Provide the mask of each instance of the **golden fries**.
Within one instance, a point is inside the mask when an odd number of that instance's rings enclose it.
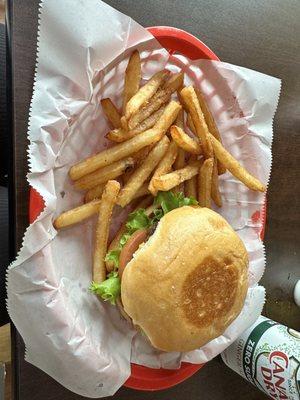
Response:
[[[181,148],[177,146],[178,148],[177,155],[176,159],[174,163],[174,169],[177,170],[184,168],[186,164],[185,161],[185,151]],[[176,192],[185,192],[185,186],[184,182],[175,187],[173,191]]]
[[[84,198],[84,202],[86,203],[95,199],[97,199],[101,198],[102,195],[104,190],[105,185],[103,184],[99,185],[98,185],[92,188],[87,191]]]
[[[60,229],[71,226],[80,222],[81,222],[95,214],[99,211],[100,200],[94,200],[90,202],[77,207],[67,211],[61,214],[54,220],[53,225],[57,230]]]
[[[171,90],[163,89],[159,89],[149,101],[129,119],[128,124],[129,130],[134,130],[137,126],[148,118],[156,111],[168,102],[171,96]]]
[[[192,197],[196,199],[197,199],[197,176],[195,175],[190,179],[185,182],[185,193],[187,197]]]
[[[101,103],[103,111],[108,120],[112,125],[115,128],[119,128],[121,125],[121,117],[117,109],[111,100],[112,99],[106,98],[101,100]]]
[[[182,89],[180,95],[183,100],[186,107],[191,115],[191,118],[195,127],[197,137],[200,139],[203,150],[203,153],[206,159],[213,155],[212,145],[209,139],[209,133],[208,128],[203,115],[197,96],[193,87],[189,86]]]
[[[125,116],[122,116],[120,120],[121,128],[122,130],[127,131],[128,131],[128,124],[126,119]]]
[[[188,112],[187,117],[187,125],[190,130],[191,130],[194,135],[196,135],[196,130],[194,125],[190,114]]]
[[[199,171],[200,161],[195,161],[182,169],[174,171],[168,174],[153,179],[153,185],[156,191],[167,191],[177,186],[183,182],[191,178],[196,175]]]
[[[152,114],[142,122],[139,124],[132,130],[127,131],[123,129],[116,129],[109,132],[106,136],[109,140],[116,142],[122,142],[127,140],[148,129],[152,128],[159,119],[163,113],[165,108],[163,105],[162,107]]]
[[[122,189],[117,202],[120,206],[125,207],[133,198],[138,189],[140,188],[150,175],[151,173],[164,155],[168,147],[169,143],[169,140],[165,135],[150,152],[144,161],[133,173],[129,179],[127,183]]]
[[[183,78],[183,73],[179,73],[173,75],[167,80],[165,84],[162,88],[158,89],[156,93],[132,116],[128,122],[128,126],[131,131],[136,127],[143,121],[151,115],[168,101],[170,100],[172,93],[181,87]]]
[[[182,129],[184,129],[184,111],[182,107],[178,114],[175,122],[176,123],[174,124]]]
[[[135,95],[130,99],[126,105],[125,112],[125,116],[127,120],[135,113],[139,110],[142,105],[152,97],[159,87],[164,81],[169,74],[170,71],[164,70],[156,73],[145,85],[141,87]]]
[[[195,91],[202,111],[206,122],[210,133],[218,140],[221,142],[221,137],[218,129],[210,110],[207,104],[203,95],[199,89],[195,88]]]
[[[213,169],[212,178],[211,193],[211,197],[214,202],[218,207],[222,207],[222,201],[221,196],[219,191],[218,176],[218,167],[217,160],[218,159],[214,158]]]
[[[150,184],[146,183],[142,185],[136,192],[133,198],[133,199],[137,199],[137,198],[145,196],[145,195],[149,195],[150,193],[148,187],[149,185]]]
[[[192,154],[194,154],[198,155],[202,154],[202,147],[199,142],[187,135],[183,130],[175,125],[174,125],[170,127],[170,132],[173,139],[179,147]]]
[[[146,157],[149,153],[153,147],[155,145],[150,145],[142,148],[138,151],[132,154],[133,159],[134,158],[136,165],[139,165]]]
[[[185,152],[182,148],[178,147],[177,155],[176,159],[174,163],[174,168],[175,170],[182,169],[185,165]],[[184,112],[182,108],[179,112],[175,122],[175,125],[183,129],[184,127]],[[184,193],[185,189],[184,191],[185,184],[183,183],[182,183],[173,189],[174,192],[180,192]]]
[[[172,141],[169,146],[164,156],[159,163],[150,181],[148,189],[153,194],[151,195],[156,196],[157,192],[153,184],[153,180],[157,177],[166,174],[171,171],[173,163],[174,163],[177,155],[178,149],[176,143]]]
[[[199,89],[195,89],[196,94],[198,98],[199,102],[201,108],[206,122],[210,133],[219,141],[222,143],[221,137],[217,126],[210,110],[207,104],[203,95]],[[218,174],[220,175],[225,173],[226,172],[226,168],[219,162],[217,164]]]
[[[182,88],[184,79],[184,75],[183,72],[179,72],[172,75],[171,76],[165,83],[163,87],[165,89],[169,89],[173,92],[172,93]]]
[[[197,199],[198,195],[197,197],[197,176],[195,175],[190,179],[185,182],[185,192],[187,197],[192,197],[196,199]],[[197,156],[196,155],[192,155],[189,159],[189,163],[191,163],[197,160]]]
[[[93,281],[97,283],[103,282],[106,278],[105,256],[107,252],[108,237],[109,233],[109,229],[113,208],[116,202],[117,197],[120,189],[120,184],[116,181],[108,181],[106,185],[100,202],[98,218],[95,234],[95,238],[93,260]]]
[[[171,101],[166,108],[158,121],[154,127],[122,143],[120,143],[111,148],[105,150],[76,164],[70,169],[69,174],[71,179],[76,180],[87,174],[99,169],[139,151],[139,150],[160,140],[172,123],[174,122],[181,107],[177,102]]]
[[[131,55],[125,72],[124,88],[123,95],[123,115],[125,112],[126,106],[128,102],[137,92],[139,88],[141,79],[141,63],[139,51],[135,50]]]
[[[210,158],[205,160],[202,166],[201,166],[198,178],[199,178],[198,183],[198,201],[200,206],[204,207],[211,208],[211,190],[212,184],[213,162],[213,158]]]
[[[252,175],[243,167],[241,165],[223,146],[214,136],[210,134],[210,138],[215,154],[217,158],[231,173],[233,175],[250,189],[256,191],[265,192],[266,188],[259,180]]]
[[[74,182],[74,186],[79,190],[87,190],[104,183],[109,180],[114,179],[121,175],[126,171],[130,170],[134,165],[134,159],[131,157],[117,161],[114,163],[103,168],[101,168],[89,174],[82,177]]]
[[[118,144],[95,155],[86,159],[71,167],[70,171],[70,175],[71,179],[75,180],[96,170],[111,164],[138,151],[142,148],[156,142],[160,139],[162,133],[161,130],[152,128],[129,140],[123,143]]]
[[[154,128],[162,130],[165,133],[173,123],[182,107],[181,106],[180,104],[174,101],[171,101],[165,108],[163,113],[157,122],[154,126]]]

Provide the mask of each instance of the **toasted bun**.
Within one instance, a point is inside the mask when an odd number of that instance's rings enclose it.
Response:
[[[211,340],[221,335],[228,326],[238,315],[243,307],[248,285],[247,271],[248,257],[244,244],[230,226],[220,215],[209,209],[185,206],[170,212],[161,219],[155,232],[148,241],[136,253],[123,272],[121,287],[121,296],[125,312],[131,317],[134,324],[139,326],[148,337],[154,347],[166,351],[189,351],[200,347]]]

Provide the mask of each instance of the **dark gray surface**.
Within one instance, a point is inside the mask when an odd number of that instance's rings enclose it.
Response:
[[[299,164],[296,156],[300,153],[299,132],[299,110],[300,90],[299,75],[300,53],[300,0],[268,0],[201,0],[197,1],[145,0],[111,0],[106,2],[133,18],[143,26],[164,25],[176,26],[191,32],[211,47],[221,60],[237,64],[279,77],[283,80],[282,94],[274,125],[275,135],[273,150],[274,157],[273,170],[268,195],[268,209],[266,238],[267,268],[263,281],[267,289],[267,303],[265,308],[267,315],[298,329],[300,325],[300,314],[292,299],[292,289],[299,271],[299,208],[298,203],[299,193]],[[28,190],[25,178],[27,169],[25,148],[27,144],[26,135],[28,110],[32,89],[32,82],[34,73],[38,0],[14,0],[13,21],[14,122],[16,197],[15,201],[17,248],[19,247],[28,219]],[[266,397],[223,365],[217,360],[213,360],[201,371],[184,383],[172,389],[154,393],[136,392],[122,387],[115,396],[116,399],[203,399],[207,400],[262,399]],[[23,345],[20,337],[16,334],[15,355],[15,398],[26,400],[79,399],[79,396],[73,395],[36,368],[23,361]]]

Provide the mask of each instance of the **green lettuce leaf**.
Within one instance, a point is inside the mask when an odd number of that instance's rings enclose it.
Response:
[[[153,225],[160,221],[161,218],[163,217],[164,213],[162,209],[160,208],[156,209],[155,209],[153,213],[154,215],[151,220],[151,224]]]
[[[120,296],[121,290],[121,284],[120,279],[117,272],[111,272],[111,273],[107,275],[107,279],[99,284],[100,283],[92,282],[89,289],[92,292],[103,299],[104,301],[108,301],[112,304],[115,305],[116,303],[116,299]]]
[[[151,226],[151,219],[146,215],[145,210],[146,209],[138,209],[138,210],[134,212],[129,214],[128,221],[126,224],[126,227],[129,233],[131,234],[140,229],[147,228]]]
[[[189,197],[184,197],[184,194],[181,192],[177,195],[178,199],[179,207],[185,206],[198,205],[198,202],[193,196]]]
[[[110,261],[114,263],[115,268],[118,268],[119,266],[119,258],[121,250],[122,249],[115,249],[110,251],[106,254],[105,259],[106,262]]]
[[[184,195],[182,192],[178,193],[174,193],[171,191],[167,191],[169,192],[158,192],[158,193],[154,201],[155,206],[156,205],[161,206],[162,209],[164,214],[168,213],[174,209],[181,207],[185,205],[197,205],[198,203],[196,199],[192,197],[184,197]]]
[[[121,249],[122,248],[123,248],[125,244],[126,244],[128,240],[131,236],[131,234],[126,232],[121,236],[119,243]]]

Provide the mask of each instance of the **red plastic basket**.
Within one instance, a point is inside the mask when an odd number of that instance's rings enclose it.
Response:
[[[159,369],[153,369],[141,366],[135,364],[131,364],[131,377],[126,381],[125,386],[133,389],[151,391],[159,390],[169,388],[187,379],[200,369],[204,365],[199,365],[187,363],[182,363],[181,367],[177,370]],[[160,43],[164,47],[171,53],[177,52],[182,54],[191,59],[201,59],[219,60],[217,56],[203,43],[198,39],[192,35],[182,30],[171,27],[162,26],[160,27],[153,27],[147,28]],[[30,193],[29,214],[30,224],[34,221],[43,209],[44,205],[42,198],[35,190],[31,189]]]

